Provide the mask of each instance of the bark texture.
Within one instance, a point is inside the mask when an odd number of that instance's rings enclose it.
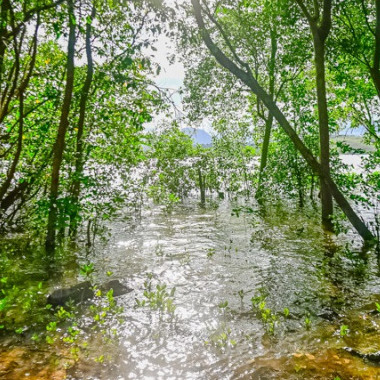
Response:
[[[64,97],[62,105],[60,121],[57,135],[53,150],[53,160],[51,176],[50,195],[50,205],[48,219],[47,233],[45,245],[48,253],[54,252],[55,247],[57,218],[58,214],[57,201],[59,188],[60,172],[65,144],[65,137],[69,124],[69,114],[71,106],[73,90],[75,69],[74,64],[75,44],[76,38],[75,33],[76,29],[75,24],[75,20],[73,0],[67,0],[69,20],[69,33],[68,44],[67,67],[67,73]]]

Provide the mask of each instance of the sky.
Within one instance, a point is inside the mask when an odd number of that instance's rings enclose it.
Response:
[[[182,63],[178,59],[171,65],[168,59],[168,56],[174,53],[175,55],[175,43],[165,36],[161,35],[155,45],[156,51],[154,52],[153,61],[160,64],[161,68],[161,72],[158,76],[154,78],[156,84],[160,87],[165,88],[169,88],[171,93],[174,93],[173,98],[177,106],[181,108],[181,97],[177,92],[183,84],[185,73],[184,67]]]
[[[176,51],[175,42],[170,40],[169,38],[164,35],[160,35],[154,46],[157,50],[148,52],[152,55],[152,61],[161,64],[161,71],[159,75],[153,78],[158,87],[168,88],[173,95],[172,98],[175,104],[176,109],[182,111],[183,110],[181,97],[178,91],[183,84],[185,76],[185,69],[183,64],[181,63],[179,55],[172,65],[167,57],[171,55],[176,55]],[[209,133],[214,132],[209,121],[205,119],[200,124],[194,125],[183,125],[180,127],[200,128]],[[149,125],[148,129],[154,128],[155,124],[163,119],[163,114],[154,118],[153,122]],[[180,115],[173,109],[173,115],[178,118]]]

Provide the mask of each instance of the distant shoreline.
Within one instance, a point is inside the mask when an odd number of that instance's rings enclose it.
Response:
[[[339,135],[331,137],[331,141],[336,143],[337,142],[344,142],[354,149],[359,149],[363,150],[367,153],[375,151],[375,147],[372,145],[368,145],[363,142],[363,136],[343,135]],[[343,153],[346,154],[354,154],[352,153]]]

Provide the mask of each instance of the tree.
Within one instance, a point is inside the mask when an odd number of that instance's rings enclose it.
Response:
[[[80,179],[83,173],[84,159],[84,133],[86,110],[87,103],[91,86],[93,81],[94,69],[91,41],[92,37],[92,23],[96,14],[96,9],[95,4],[93,2],[90,14],[87,18],[85,40],[87,64],[86,76],[81,93],[79,109],[79,118],[77,126],[77,130],[75,154],[75,169],[73,174],[73,178],[71,190],[71,194],[72,202],[70,220],[70,234],[75,236],[77,231],[79,206],[79,199],[81,188],[81,183]]]
[[[74,61],[76,34],[76,25],[73,0],[67,0],[68,13],[69,33],[67,53],[66,76],[66,84],[63,103],[62,102],[61,115],[56,140],[53,149],[53,159],[51,176],[50,193],[49,197],[50,201],[46,241],[46,248],[48,252],[54,251],[55,245],[56,226],[57,220],[58,208],[57,201],[59,188],[60,172],[65,144],[66,133],[69,125],[69,113],[71,107],[74,83],[74,74],[75,70]]]
[[[339,1],[337,5],[337,28],[335,28],[335,44],[339,46],[339,50],[334,53],[335,69],[339,74],[337,76],[341,83],[343,77],[346,84],[346,91],[355,102],[348,101],[352,109],[351,116],[353,126],[359,125],[365,128],[371,139],[380,140],[378,125],[378,115],[377,110],[380,98],[380,1],[367,3],[362,0],[350,0],[348,1]],[[369,87],[372,81],[373,88]]]
[[[225,43],[226,49],[232,58],[236,58],[236,51],[239,51],[239,57],[249,64],[256,77],[260,79],[261,84],[273,98],[281,102],[283,93],[287,91],[287,85],[305,69],[305,61],[309,54],[308,49],[309,43],[302,33],[298,33],[298,27],[293,13],[288,8],[284,2],[256,1],[245,1],[232,6],[229,2],[218,4],[214,12],[205,7],[206,16],[212,20],[210,24],[214,31],[219,31],[219,37],[216,33],[213,38],[219,38],[221,44]],[[259,136],[256,140],[261,146],[261,154],[259,176],[256,197],[260,198],[263,194],[261,184],[263,180],[268,159],[268,151],[273,123],[273,117],[254,94],[247,92],[246,86],[241,86],[231,74],[223,73],[221,68],[214,65],[209,56],[202,54],[201,60],[186,60],[187,75],[188,79],[185,83],[190,95],[187,99],[193,118],[194,112],[209,119],[219,118],[226,118],[232,121],[246,114],[251,116],[254,132]],[[225,42],[225,36],[229,36],[229,42]],[[296,37],[288,39],[289,34]],[[207,83],[207,90],[202,84]],[[283,22],[278,22],[280,16]],[[252,27],[259,24],[261,27]]]
[[[204,18],[201,5],[199,0],[192,0],[192,5],[199,31],[204,42],[212,54],[221,65],[227,69],[248,86],[253,93],[260,99],[287,134],[308,164],[315,173],[323,179],[339,206],[363,239],[370,242],[374,240],[373,235],[365,224],[355,212],[349,203],[330,176],[318,162],[296,133],[284,115],[275,103],[260,85],[254,76],[249,66],[238,57],[233,60],[224,54],[220,48],[215,44],[208,31],[205,25]],[[227,36],[223,36],[228,42]]]
[[[46,167],[47,153],[44,142],[39,145],[37,139],[44,140],[46,136],[46,126],[54,117],[54,112],[51,112],[60,89],[59,73],[61,68],[58,62],[62,57],[57,58],[60,53],[48,42],[40,43],[39,38],[41,31],[41,25],[46,26],[48,16],[64,1],[59,1],[42,4],[32,1],[14,3],[4,0],[1,4],[0,47],[0,87],[1,91],[0,112],[0,157],[2,161],[2,168],[7,171],[0,174],[0,205],[2,217],[2,227],[5,220],[11,222],[22,207],[31,197],[33,193],[32,188],[38,183],[37,178]],[[35,122],[43,110],[50,108],[49,116]],[[55,68],[54,79],[49,69],[52,65],[46,65],[47,60],[54,62]],[[37,73],[41,74],[41,79],[37,80]],[[45,56],[41,58],[41,51]],[[33,171],[40,174],[33,174]]]
[[[332,0],[323,0],[322,13],[321,11],[319,1],[314,1],[314,8],[312,13],[308,10],[303,0],[296,0],[309,25],[313,37],[314,53],[314,58],[316,73],[316,86],[318,105],[319,135],[320,149],[320,160],[321,168],[326,175],[330,176],[330,143],[329,118],[327,105],[326,90],[325,57],[326,41],[330,33],[332,23],[331,19],[332,7]],[[331,218],[333,214],[333,204],[331,192],[326,182],[321,177],[321,194],[322,216],[322,222],[327,229],[332,230]]]

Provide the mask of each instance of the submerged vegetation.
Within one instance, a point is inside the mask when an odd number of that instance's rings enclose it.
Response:
[[[323,379],[374,378],[379,376],[380,290],[378,285],[380,261],[380,1],[369,0],[241,0],[237,1],[173,0],[0,0],[0,379],[165,378],[308,378]],[[212,143],[201,144],[191,132],[206,129]],[[55,293],[65,295],[55,303],[49,301]],[[162,77],[171,85],[163,87]]]

